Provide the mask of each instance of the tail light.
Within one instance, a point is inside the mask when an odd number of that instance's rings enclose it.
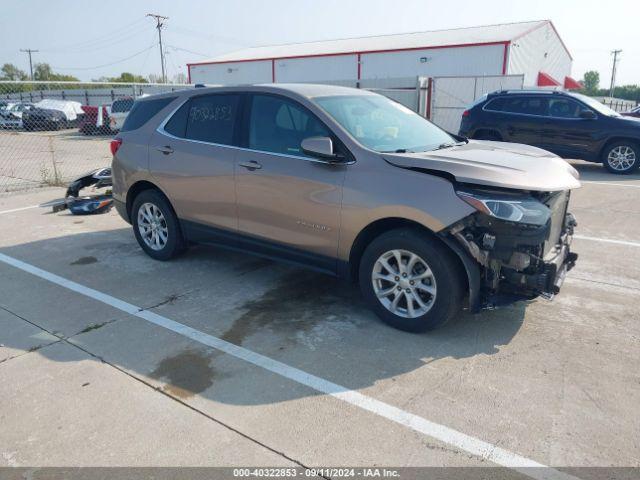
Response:
[[[122,139],[117,138],[110,141],[110,150],[112,155],[115,156],[115,155],[122,144]]]
[[[462,113],[462,117],[466,117],[470,115],[470,111],[469,110],[466,110]]]

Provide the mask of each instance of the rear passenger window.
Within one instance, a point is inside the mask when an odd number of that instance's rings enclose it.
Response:
[[[279,97],[263,95],[254,95],[251,108],[249,131],[249,148],[262,151],[274,153],[306,156],[301,149],[301,142],[306,138],[317,136],[330,136],[329,130],[314,116],[301,106],[292,101]]]
[[[513,113],[533,115],[545,115],[545,109],[546,99],[538,97],[509,96],[497,98],[489,102],[485,108],[486,110],[497,111],[508,113]]]
[[[121,130],[123,132],[135,130],[142,126],[177,97],[165,97],[160,99],[136,101],[133,106],[130,112],[126,118]]]
[[[165,125],[164,128],[165,131],[170,134],[177,137],[184,138],[186,133],[187,122],[189,111],[190,105],[190,101],[188,101],[183,105],[176,111]]]
[[[196,97],[192,98],[189,105],[189,111],[186,126],[186,138],[196,140],[226,145],[233,145],[233,140],[235,123],[238,115],[239,99],[239,94],[215,94]]]

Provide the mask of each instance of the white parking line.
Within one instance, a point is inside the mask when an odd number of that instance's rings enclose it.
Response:
[[[3,214],[11,213],[21,211],[30,209],[37,208],[40,206],[38,205],[34,205],[30,206],[12,209],[1,211],[0,210],[0,215]]]
[[[320,392],[334,397],[362,409],[494,463],[512,469],[530,477],[540,480],[577,480],[574,477],[492,444],[416,415],[283,363],[190,327],[93,289],[46,271],[22,261],[0,253],[0,261],[58,285],[113,307],[124,312],[240,359]]]
[[[573,239],[578,239],[590,241],[607,243],[623,245],[627,246],[640,247],[640,243],[636,242],[620,240],[594,237],[578,235],[573,235]]]
[[[636,188],[640,188],[640,185],[634,185],[618,183],[603,182],[593,181],[581,181],[581,183],[586,184],[602,185],[609,186],[627,187]]]

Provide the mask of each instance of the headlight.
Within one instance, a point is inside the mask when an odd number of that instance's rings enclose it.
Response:
[[[550,209],[540,202],[530,197],[521,197],[523,198],[502,196],[498,194],[494,195],[465,191],[456,191],[457,195],[464,201],[479,211],[486,214],[502,220],[542,226],[546,224],[550,217]]]

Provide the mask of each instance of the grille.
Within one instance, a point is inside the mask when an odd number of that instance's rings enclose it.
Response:
[[[562,191],[554,194],[544,203],[551,209],[551,224],[548,237],[544,245],[544,255],[546,256],[559,243],[560,237],[563,231],[569,197],[569,191]]]

